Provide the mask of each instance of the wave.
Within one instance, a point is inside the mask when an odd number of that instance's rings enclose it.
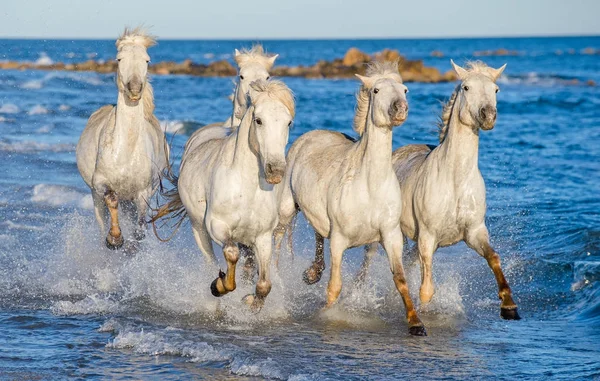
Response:
[[[8,103],[6,103],[1,105],[0,108],[0,113],[9,114],[14,114],[20,112],[20,111],[19,107],[14,104]]]
[[[12,141],[0,140],[0,151],[8,152],[27,153],[46,152],[44,151],[57,153],[62,152],[74,152],[76,148],[75,144],[62,143],[54,144],[47,143],[34,141]]]
[[[530,72],[522,75],[504,75],[499,78],[497,82],[501,84],[536,85],[537,86],[575,86],[590,85],[594,83],[574,77],[569,77],[551,74],[545,74],[534,72]]]
[[[43,87],[44,83],[42,80],[31,80],[23,83],[20,87],[24,89],[33,90],[41,89]]]
[[[161,127],[166,133],[179,134],[191,135],[194,131],[203,126],[203,124],[193,121],[181,121],[177,120],[171,121],[165,120],[160,122]]]
[[[105,346],[110,349],[126,349],[138,354],[142,354],[154,356],[176,356],[184,358],[189,362],[198,363],[212,363],[219,362],[226,363],[232,373],[241,376],[250,376],[283,379],[288,379],[279,368],[280,364],[269,358],[265,359],[257,359],[250,355],[245,353],[236,346],[220,342],[212,343],[200,340],[191,340],[185,337],[181,330],[173,327],[158,329],[150,327],[139,327],[122,324],[111,318],[100,327],[99,332],[113,332],[117,335]]]
[[[39,57],[35,62],[36,65],[44,65],[49,66],[47,65],[52,65],[54,62],[45,52],[41,52]]]
[[[574,277],[574,281],[571,286],[571,289],[575,294],[578,299],[574,309],[576,319],[589,320],[600,320],[600,262],[596,261],[575,261],[573,269]]]
[[[47,114],[51,111],[50,110],[40,105],[35,105],[28,111],[28,115],[42,115]]]
[[[48,184],[36,184],[33,189],[33,194],[31,198],[31,202],[57,207],[63,207],[67,206],[72,207],[76,207],[89,210],[93,209],[93,203],[91,195],[88,193],[83,193],[73,188],[68,186]]]

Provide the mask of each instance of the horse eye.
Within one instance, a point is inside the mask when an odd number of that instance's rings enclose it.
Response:
[[[244,76],[242,75],[241,75],[238,77],[242,80],[244,80]]]
[[[408,89],[405,89],[404,93],[405,91],[405,94],[408,93]]]
[[[499,92],[499,88],[496,88],[495,91],[497,94]]]
[[[255,124],[262,125],[262,120],[260,118],[256,118],[255,122],[257,123]]]
[[[376,87],[373,91],[374,94],[377,94],[379,91],[378,87],[377,89]]]
[[[117,58],[117,62],[121,62],[121,58]]]
[[[272,77],[268,76],[267,75],[266,80],[268,80]]]
[[[292,122],[291,120],[288,124],[288,127],[290,127],[292,123]]]
[[[146,60],[146,63],[150,63],[150,60]]]
[[[464,91],[468,91],[469,89],[469,87],[467,86],[463,86]]]

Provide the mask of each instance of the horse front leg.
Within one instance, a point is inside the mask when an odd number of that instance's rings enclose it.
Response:
[[[257,281],[254,295],[250,294],[245,296],[243,300],[247,304],[253,312],[258,313],[264,305],[265,299],[271,290],[272,284],[270,278],[270,270],[272,250],[272,234],[264,234],[256,238],[254,249],[255,254],[258,264],[258,281]]]
[[[242,274],[244,280],[251,281],[253,278],[256,271],[256,265],[255,254],[252,248],[243,244],[238,243],[238,247],[240,251],[240,256],[244,257],[243,276]]]
[[[122,247],[124,242],[119,223],[118,208],[119,200],[117,194],[111,190],[107,190],[104,195],[104,201],[108,209],[110,217],[110,228],[108,234],[106,238],[106,246],[110,249],[114,250],[118,249]]]
[[[213,296],[220,297],[236,289],[235,273],[236,265],[239,258],[239,247],[230,239],[225,242],[223,246],[223,252],[227,265],[227,270],[226,274],[219,270],[219,275],[211,284],[210,288]]]
[[[148,207],[148,203],[150,198],[148,194],[144,194],[138,196],[134,203],[134,209],[132,212],[132,221],[135,227],[134,228],[133,236],[136,241],[141,241],[145,238],[146,232],[146,218]]]
[[[426,331],[424,326],[418,316],[411,298],[405,276],[402,262],[403,240],[399,225],[397,228],[385,234],[382,234],[382,244],[388,256],[391,270],[393,274],[393,279],[397,289],[401,295],[406,311],[406,316],[409,326],[409,334],[417,336],[427,336]]]
[[[501,317],[508,320],[519,320],[518,308],[512,297],[512,292],[505,277],[501,268],[500,257],[491,246],[489,242],[489,235],[487,227],[483,226],[468,233],[466,243],[487,261],[488,265],[493,272],[497,282],[499,292],[498,295],[501,300]]]
[[[435,288],[433,280],[432,269],[433,254],[437,248],[436,240],[434,236],[428,233],[425,229],[420,229],[417,241],[417,246],[419,254],[421,270],[421,276],[420,299],[422,303],[426,303],[430,302],[435,292]]]
[[[315,231],[315,258],[310,267],[304,271],[303,276],[304,282],[310,285],[314,284],[320,281],[323,272],[325,268],[324,253],[323,254],[324,242],[324,237]]]
[[[330,266],[331,267],[330,274],[330,279],[327,288],[327,307],[331,307],[338,299],[342,289],[341,263],[342,261],[343,255],[348,246],[346,238],[332,232],[330,242],[330,257],[331,261]]]

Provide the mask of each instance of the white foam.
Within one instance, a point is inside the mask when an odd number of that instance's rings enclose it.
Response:
[[[43,52],[39,54],[41,55],[40,56],[35,62],[36,65],[47,65],[45,66],[51,65],[54,63],[52,59],[44,52]]]
[[[35,105],[35,106],[31,108],[28,112],[29,115],[39,115],[48,114],[49,112],[50,111],[46,108],[40,105]]]
[[[0,151],[10,152],[29,153],[41,152],[45,151],[56,152],[74,152],[76,148],[76,144],[61,143],[55,144],[51,144],[43,142],[31,141],[24,141],[10,142],[0,141]]]
[[[14,104],[8,103],[6,103],[1,105],[0,108],[0,113],[9,114],[14,114],[20,112],[20,111],[19,107]]]
[[[10,123],[14,122],[14,119],[7,118],[2,116],[0,116],[0,123]]]
[[[217,350],[211,345],[205,342],[190,341],[183,338],[178,333],[176,329],[168,327],[163,331],[146,331],[142,328],[136,329],[121,328],[115,338],[106,345],[107,348],[116,349],[130,349],[138,354],[179,356],[187,358],[192,362],[231,361],[233,354],[231,350]]]
[[[54,129],[54,125],[50,124],[46,124],[48,125],[44,125],[36,130],[36,133],[40,133],[40,134],[44,133],[48,133]]]
[[[94,314],[115,313],[118,308],[118,304],[104,297],[97,295],[90,295],[81,300],[76,302],[66,301],[58,301],[53,304],[50,309],[51,312],[57,315],[71,315]]]
[[[42,204],[58,207],[68,206],[73,207],[77,207],[90,210],[93,209],[93,201],[91,195],[88,193],[83,193],[71,187],[62,185],[46,184],[38,184],[34,186],[31,201]]]
[[[62,111],[66,111],[71,109],[71,106],[65,104],[61,104],[59,107],[59,110]]]
[[[26,82],[21,85],[21,88],[31,90],[41,89],[43,86],[43,80],[31,80]]]
[[[161,121],[160,124],[161,128],[164,132],[171,133],[175,133],[179,132],[183,127],[184,129],[184,123],[181,121],[174,120],[176,121]]]

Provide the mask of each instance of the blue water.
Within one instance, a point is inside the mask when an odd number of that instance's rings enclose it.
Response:
[[[253,315],[239,301],[253,287],[240,281],[238,290],[218,300],[210,295],[209,285],[216,274],[207,268],[185,224],[172,242],[162,244],[150,235],[138,255],[130,257],[104,249],[91,208],[91,197],[76,168],[74,148],[89,115],[100,106],[117,100],[113,74],[0,70],[0,228],[0,379],[122,378],[127,379],[254,379],[267,378],[300,380],[351,379],[600,379],[600,87],[585,85],[588,79],[600,84],[600,55],[583,55],[585,47],[600,48],[600,37],[499,39],[310,41],[263,41],[268,51],[280,54],[280,65],[314,64],[317,60],[339,57],[352,45],[371,53],[389,47],[445,71],[450,69],[449,57],[460,63],[473,58],[473,51],[503,48],[519,51],[519,56],[483,58],[493,67],[508,63],[498,96],[499,121],[493,130],[481,133],[480,168],[487,184],[489,229],[520,310],[522,321],[500,320],[495,281],[485,261],[462,244],[436,252],[433,274],[438,288],[431,304],[417,307],[430,335],[425,338],[408,337],[403,309],[384,255],[376,257],[364,287],[353,287],[353,279],[362,259],[361,248],[348,251],[343,262],[344,286],[338,306],[323,312],[327,276],[316,286],[305,286],[300,276],[312,257],[313,236],[302,219],[296,233],[296,258],[283,255],[280,269],[273,276],[273,289],[261,314]],[[154,76],[156,114],[173,138],[173,152],[176,160],[187,137],[197,125],[224,120],[231,108],[227,98],[232,88],[231,79],[178,76]],[[296,95],[297,109],[291,140],[316,127],[350,132],[357,81],[283,78]],[[44,55],[56,62],[114,58],[114,41],[1,40],[0,59],[34,61]],[[408,84],[411,113],[407,122],[394,132],[394,148],[414,142],[436,144],[435,119],[455,84]],[[192,59],[199,62],[231,58],[232,50],[252,43],[241,41],[163,41],[150,51],[153,61]],[[418,265],[406,263],[412,295],[417,299],[419,278]],[[432,50],[444,52],[444,58],[429,57]]]

